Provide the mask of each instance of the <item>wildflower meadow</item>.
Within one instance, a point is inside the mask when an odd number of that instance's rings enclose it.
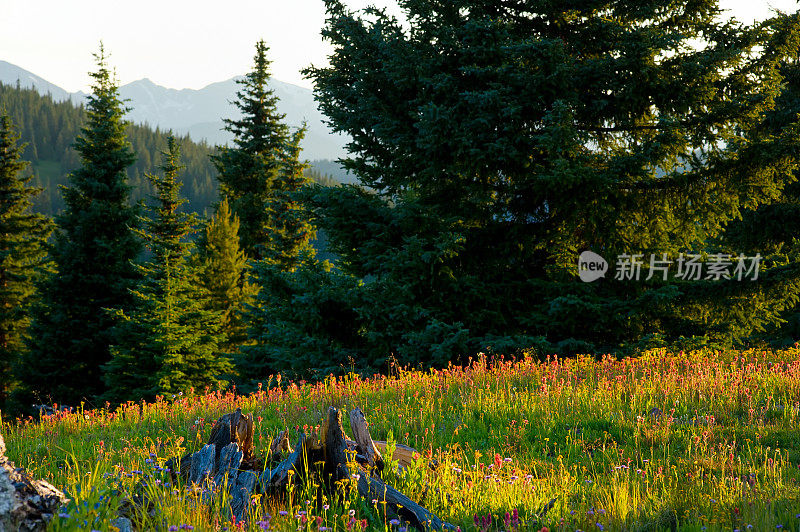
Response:
[[[329,406],[364,409],[374,438],[417,448],[414,465],[399,471],[389,463],[383,478],[461,531],[739,530],[800,530],[800,348],[775,351],[697,351],[689,353],[649,351],[636,358],[592,357],[505,360],[481,358],[442,370],[393,369],[388,376],[364,377],[354,374],[314,383],[285,381],[271,376],[256,393],[241,396],[234,391],[183,394],[149,403],[128,403],[116,409],[90,408],[2,424],[10,459],[65,491],[71,500],[51,522],[51,530],[113,530],[120,506],[145,495],[150,504],[133,510],[132,520],[135,530],[234,530],[405,531],[408,525],[385,511],[380,500],[364,501],[350,490],[328,493],[309,483],[277,497],[253,496],[246,521],[237,523],[226,517],[224,496],[202,505],[202,488],[175,483],[163,466],[168,459],[201,448],[215,419],[238,407],[255,415],[255,453],[266,453],[272,439],[281,429],[308,433],[321,422]]]

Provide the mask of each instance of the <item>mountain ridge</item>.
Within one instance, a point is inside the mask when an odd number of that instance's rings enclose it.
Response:
[[[16,65],[10,63],[6,61],[0,60],[0,81],[8,85],[14,85],[18,80],[21,87],[33,87],[41,94],[50,94],[55,101],[63,101],[71,98],[71,93],[44,79]]]
[[[172,131],[180,135],[188,134],[192,140],[199,142],[204,141],[212,145],[227,145],[232,139],[232,135],[224,129],[223,118],[237,119],[240,115],[237,108],[231,103],[235,98],[238,87],[236,80],[242,77],[235,77],[230,79],[211,83],[200,89],[172,89],[161,86],[146,77],[120,86],[120,97],[129,100],[131,110],[125,118],[135,123]],[[271,78],[269,84],[279,99],[278,110],[286,115],[286,122],[292,127],[299,127],[305,122],[308,128],[303,145],[303,157],[312,160],[335,160],[345,155],[346,137],[330,131],[325,123],[325,117],[318,109],[311,90]],[[9,85],[19,83],[21,87],[32,87],[42,94],[49,94],[57,101],[69,100],[78,105],[82,105],[88,95],[80,91],[71,93],[19,66],[0,60],[0,82]]]

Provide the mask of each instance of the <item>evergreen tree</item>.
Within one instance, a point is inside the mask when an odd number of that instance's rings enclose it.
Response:
[[[304,136],[305,128],[296,131],[287,144],[285,156],[276,181],[273,192],[267,203],[267,212],[269,223],[267,230],[267,245],[264,259],[277,265],[283,270],[291,270],[296,267],[301,256],[313,254],[313,248],[310,243],[316,232],[309,221],[309,216],[301,199],[301,191],[310,184],[311,180],[305,171],[309,166],[300,161],[301,143]]]
[[[313,231],[304,220],[293,194],[308,181],[303,172],[306,165],[299,162],[299,144],[304,134],[304,128],[292,135],[283,120],[285,116],[277,112],[277,98],[268,86],[270,61],[266,58],[267,47],[262,40],[256,44],[255,68],[238,82],[242,87],[234,103],[243,115],[239,120],[226,119],[226,129],[234,134],[233,147],[220,147],[220,153],[212,158],[219,173],[221,195],[230,199],[232,209],[240,218],[240,238],[243,251],[252,259],[268,259],[278,263],[283,269],[291,269],[302,249],[307,246]]]
[[[136,211],[130,205],[130,188],[126,179],[126,168],[136,160],[125,134],[124,108],[102,47],[96,57],[97,71],[90,74],[94,80],[86,111],[87,121],[74,145],[81,158],[81,167],[69,176],[70,186],[63,189],[65,211],[56,219],[59,227],[51,252],[58,273],[44,287],[43,300],[32,327],[30,350],[19,370],[19,376],[24,388],[21,393],[23,401],[50,399],[73,405],[84,398],[98,396],[103,390],[101,368],[110,359],[109,344],[113,320],[106,308],[127,308],[131,301],[130,289],[139,278],[133,264],[141,249],[141,242],[133,231],[137,224]]]
[[[781,172],[783,179],[781,186],[773,197],[759,205],[744,210],[741,219],[730,221],[718,243],[720,247],[730,253],[744,253],[751,256],[758,254],[763,257],[760,274],[762,280],[760,293],[749,294],[749,305],[767,316],[778,315],[778,320],[751,319],[749,313],[739,317],[744,326],[750,326],[762,338],[774,344],[794,344],[800,337],[800,246],[797,230],[800,225],[800,183],[797,170],[788,165]],[[783,77],[782,90],[773,111],[767,114],[764,120],[747,133],[754,140],[787,136],[785,132],[800,129],[798,118],[800,111],[800,65],[794,57],[781,64],[781,73]],[[784,16],[780,16],[770,23],[776,28],[787,21]]]
[[[76,106],[70,101],[57,102],[31,88],[20,88],[0,83],[0,99],[13,122],[18,126],[22,143],[26,145],[21,157],[31,163],[36,185],[44,188],[43,193],[34,198],[33,211],[54,217],[63,209],[60,186],[67,183],[67,174],[79,166],[78,156],[71,145],[85,119],[85,112],[82,106]],[[187,167],[182,173],[183,193],[187,198],[186,210],[201,214],[210,212],[219,199],[217,172],[210,157],[216,151],[203,142],[192,141],[188,136],[178,137],[183,164]],[[128,170],[133,201],[148,198],[153,191],[144,174],[155,172],[160,161],[160,153],[166,148],[164,135],[146,125],[128,124],[126,134],[138,159]],[[338,185],[337,177],[344,174],[335,162],[319,159],[306,172],[310,180],[329,186]],[[39,135],[47,136],[47,145],[43,145]],[[47,158],[41,156],[42,151],[47,151]]]
[[[111,360],[105,367],[105,381],[108,388],[107,399],[117,402],[130,399],[151,398],[156,394],[177,393],[192,387],[201,388],[214,385],[233,368],[229,360],[220,354],[220,345],[226,339],[221,330],[221,313],[208,309],[208,294],[200,285],[199,273],[188,260],[191,244],[186,238],[195,231],[196,217],[179,212],[179,207],[186,201],[179,196],[180,182],[177,177],[180,171],[179,150],[176,140],[170,136],[162,167],[163,177],[147,175],[156,192],[151,219],[143,220],[144,230],[140,232],[154,258],[138,268],[144,279],[133,293],[136,301],[132,310],[116,309],[118,321]]]
[[[317,260],[309,254],[301,257],[293,271],[282,271],[273,264],[261,260],[255,265],[256,275],[260,283],[260,290],[246,316],[252,342],[241,347],[241,353],[236,359],[241,379],[239,388],[246,392],[255,389],[270,373],[281,372],[319,378],[351,368],[352,363],[358,364],[359,369],[379,371],[381,365],[370,365],[361,355],[366,343],[359,333],[360,323],[354,309],[358,304],[360,282],[353,277],[331,269],[330,262]]]
[[[246,339],[246,332],[242,323],[241,313],[257,291],[257,287],[249,282],[249,268],[247,258],[240,248],[238,234],[240,223],[238,217],[231,213],[228,201],[226,197],[220,204],[215,215],[208,223],[199,247],[202,272],[201,276],[202,284],[209,294],[209,303],[212,310],[220,313],[227,340],[224,351],[231,353]]]
[[[410,28],[379,9],[351,14],[339,0],[326,0],[329,19],[322,33],[335,47],[328,67],[309,69],[320,105],[336,130],[351,135],[350,158],[344,163],[374,194],[347,187],[320,190],[313,201],[319,227],[325,231],[344,271],[365,282],[355,303],[362,337],[370,342],[366,360],[395,353],[401,361],[438,363],[488,347],[502,350],[534,344],[565,350],[606,350],[650,336],[708,335],[729,343],[778,318],[777,291],[755,307],[747,299],[764,286],[758,284],[659,282],[633,282],[606,277],[590,284],[577,280],[577,257],[582,250],[593,249],[612,263],[622,253],[652,254],[706,251],[728,222],[776,197],[798,153],[798,131],[788,127],[769,137],[747,135],[773,106],[781,87],[780,62],[797,53],[797,15],[776,26],[747,26],[720,20],[717,0],[669,3],[656,0],[629,3],[604,0],[578,3],[399,0]],[[722,303],[730,309],[722,315],[714,312]]]
[[[5,114],[0,117],[0,406],[6,400],[14,382],[12,370],[23,349],[30,321],[30,311],[36,292],[35,285],[45,271],[47,262],[46,241],[53,229],[51,220],[45,216],[31,213],[32,200],[42,189],[30,187],[31,175],[22,175],[28,165],[19,158],[24,147],[17,144],[19,138],[9,117]]]
[[[80,162],[71,145],[85,120],[85,110],[69,101],[55,102],[48,96],[41,95],[31,88],[17,88],[0,83],[0,99],[12,120],[20,127],[21,141],[27,144],[22,157],[30,162],[39,185],[45,188],[44,192],[34,199],[34,211],[53,216],[63,209],[59,186],[67,183],[67,174],[79,166]],[[202,213],[216,202],[218,197],[216,171],[208,156],[215,151],[203,142],[194,142],[187,136],[177,138],[182,148],[182,158],[187,169],[183,172],[184,192],[188,199],[187,208],[192,211]],[[132,186],[131,195],[134,201],[146,198],[153,192],[149,183],[143,176],[156,170],[160,160],[159,153],[166,148],[164,135],[148,126],[128,123],[126,127],[126,135],[138,159],[126,171]]]

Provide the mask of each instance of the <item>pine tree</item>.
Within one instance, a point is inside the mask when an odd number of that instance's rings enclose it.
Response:
[[[311,240],[315,235],[315,231],[310,222],[310,218],[300,194],[312,181],[306,173],[308,165],[300,161],[301,142],[304,137],[305,127],[294,133],[287,144],[286,151],[272,194],[267,204],[267,211],[269,222],[267,233],[268,246],[265,250],[265,259],[286,271],[292,270],[298,265],[301,256],[313,255],[314,249],[311,244]]]
[[[67,183],[66,174],[79,166],[78,156],[71,146],[85,118],[84,107],[77,107],[70,101],[54,102],[51,97],[38,94],[35,89],[27,88],[18,89],[0,82],[0,99],[12,120],[18,127],[22,143],[27,143],[21,158],[30,161],[34,173],[45,191],[34,199],[34,211],[51,216],[58,214],[63,208],[60,195],[60,186]],[[187,209],[201,214],[218,200],[216,171],[209,157],[213,150],[206,143],[192,141],[188,136],[178,137],[182,150],[182,158],[187,169],[183,172],[184,192],[188,200]],[[148,182],[143,177],[144,173],[155,172],[160,161],[159,154],[165,147],[165,136],[147,126],[129,123],[126,128],[127,137],[138,159],[127,171],[133,185],[131,196],[134,201],[147,198],[152,191]],[[34,139],[39,149],[34,150]]]
[[[241,313],[257,292],[257,287],[249,281],[249,267],[247,259],[239,244],[239,218],[230,212],[229,201],[225,197],[220,204],[215,215],[208,223],[204,234],[200,241],[199,250],[202,272],[201,276],[202,284],[209,294],[209,303],[212,310],[220,313],[227,340],[224,351],[231,353],[246,339],[246,332],[242,323]]]
[[[63,189],[65,211],[56,219],[59,227],[51,252],[58,273],[44,287],[42,304],[37,312],[32,328],[30,350],[19,370],[22,386],[21,401],[49,399],[73,405],[84,398],[98,396],[103,390],[101,368],[110,359],[109,344],[113,319],[106,310],[112,308],[127,308],[131,302],[130,290],[139,277],[133,264],[141,249],[141,242],[132,229],[137,226],[136,210],[130,206],[130,188],[126,179],[126,168],[134,162],[135,156],[125,135],[124,108],[102,47],[96,57],[97,71],[90,74],[94,81],[87,105],[86,122],[73,146],[81,157],[81,167],[69,176],[70,186]]]
[[[277,112],[277,98],[268,86],[270,61],[266,59],[267,48],[263,40],[256,44],[255,68],[238,82],[242,87],[234,103],[243,115],[239,120],[226,119],[226,129],[234,134],[233,147],[220,147],[220,153],[212,158],[219,174],[221,196],[229,198],[232,209],[240,219],[240,238],[242,248],[248,257],[256,260],[265,258],[278,263],[283,269],[291,269],[302,249],[307,247],[313,231],[305,220],[294,197],[295,192],[308,182],[304,174],[305,165],[299,161],[299,144],[303,137],[305,128],[292,135],[283,120],[286,116]]]
[[[330,262],[319,260],[309,254],[301,257],[293,271],[284,271],[265,261],[256,262],[255,268],[260,290],[246,315],[251,342],[241,347],[241,353],[236,360],[240,378],[239,389],[249,393],[271,373],[280,372],[320,379],[333,372],[340,372],[354,362],[360,370],[381,371],[381,367],[363,359],[363,352],[367,343],[360,335],[360,321],[354,309],[360,304],[361,282],[332,268]]]
[[[339,0],[326,0],[329,19],[322,33],[335,47],[328,66],[308,69],[320,106],[336,131],[351,135],[350,156],[344,163],[374,194],[348,187],[320,190],[315,199],[318,226],[325,231],[344,271],[365,281],[356,310],[362,335],[372,343],[368,358],[395,353],[402,362],[443,362],[490,346],[499,350],[536,344],[564,350],[605,350],[651,336],[708,335],[729,343],[750,333],[745,323],[762,324],[776,318],[777,291],[756,307],[748,304],[761,285],[622,281],[610,275],[589,285],[577,279],[577,256],[586,249],[601,253],[614,266],[618,255],[704,252],[730,221],[776,196],[798,153],[798,134],[790,128],[758,139],[745,134],[772,108],[781,86],[780,62],[797,54],[797,15],[780,27],[745,26],[720,20],[717,0],[669,3],[657,0],[623,3],[606,0],[566,4],[557,2],[496,3],[477,0],[446,2],[398,0],[410,28],[381,10],[352,14]]]
[[[167,150],[164,154],[163,177],[147,176],[155,191],[155,205],[149,208],[153,217],[143,220],[144,229],[140,233],[154,258],[139,267],[144,280],[133,293],[136,300],[133,310],[118,309],[115,314],[119,321],[115,331],[115,344],[112,348],[112,359],[105,367],[105,381],[109,390],[106,398],[116,402],[130,399],[151,398],[157,394],[178,393],[193,387],[201,389],[215,384],[232,369],[230,361],[220,354],[220,344],[226,340],[221,328],[221,313],[209,309],[208,293],[200,286],[200,274],[188,260],[192,245],[186,238],[195,231],[196,216],[179,212],[179,207],[187,201],[179,196],[181,184],[177,177],[181,169],[178,144],[173,137],[169,137]]]
[[[53,229],[52,222],[48,217],[31,213],[32,199],[42,191],[29,185],[33,175],[22,175],[28,164],[20,159],[24,146],[18,145],[19,136],[16,132],[10,118],[3,114],[0,118],[0,406],[6,400],[14,382],[12,370],[23,350],[30,322],[30,310],[36,294],[35,284],[46,271],[47,260],[46,241]]]
[[[758,254],[763,257],[760,274],[762,281],[761,292],[750,295],[748,303],[750,308],[758,311],[755,318],[748,313],[739,314],[740,327],[746,327],[758,333],[760,337],[774,344],[794,344],[800,336],[800,238],[796,232],[800,224],[800,171],[788,165],[783,169],[781,186],[773,197],[759,205],[744,210],[741,219],[730,222],[719,240],[720,246],[733,253],[744,253],[750,256]],[[782,63],[780,72],[783,78],[781,94],[776,100],[775,109],[766,115],[764,120],[748,132],[748,136],[755,140],[786,136],[784,132],[800,129],[800,123],[797,118],[800,111],[800,65],[794,57]],[[786,21],[782,15],[769,23],[776,28]],[[776,314],[779,319],[768,320]]]

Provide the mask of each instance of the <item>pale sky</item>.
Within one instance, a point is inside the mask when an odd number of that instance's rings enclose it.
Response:
[[[331,48],[319,36],[324,20],[323,0],[141,0],[123,3],[119,0],[0,0],[0,58],[25,69],[71,92],[88,89],[89,80],[87,72],[94,70],[92,55],[101,39],[110,55],[110,63],[116,70],[119,81],[123,84],[146,77],[160,85],[172,88],[201,88],[209,84],[243,74],[250,69],[256,40],[263,38],[269,47],[273,76],[280,80],[309,88],[312,84],[301,76],[300,70],[310,64],[324,65]],[[786,11],[798,9],[798,0],[721,0],[721,5],[743,23],[767,17],[771,7]],[[394,0],[344,0],[351,8],[360,8],[370,4],[388,8],[391,13],[401,15]]]

